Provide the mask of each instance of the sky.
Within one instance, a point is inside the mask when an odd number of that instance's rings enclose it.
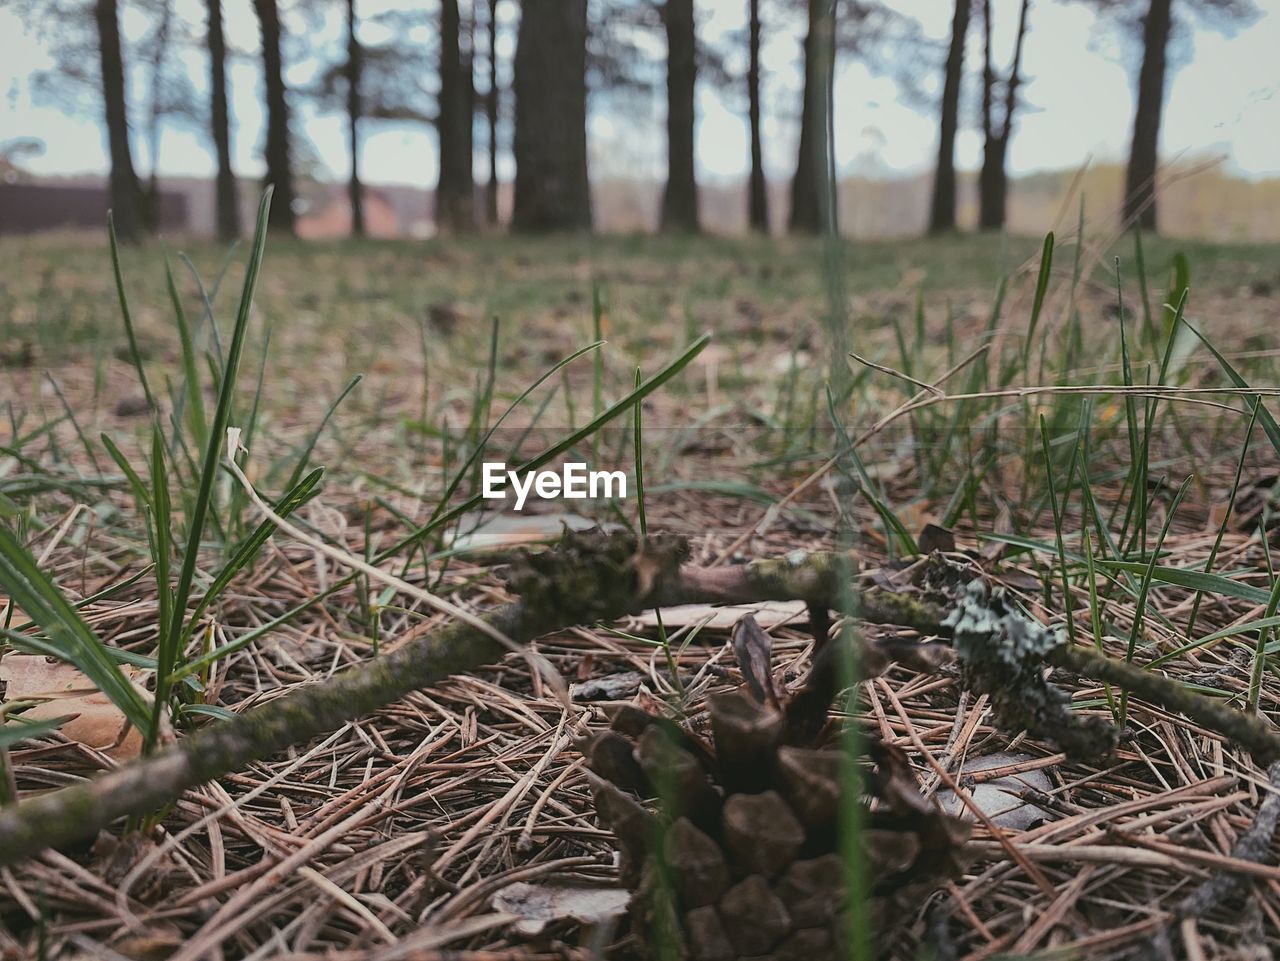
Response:
[[[1033,0],[1024,54],[1026,106],[1018,116],[1008,162],[1014,174],[1125,159],[1133,109],[1131,50],[1082,1]],[[1224,158],[1229,170],[1245,177],[1280,176],[1280,75],[1274,55],[1280,48],[1280,0],[1255,0],[1262,14],[1254,23],[1229,35],[1197,27],[1182,46],[1184,60],[1170,80],[1161,135],[1163,157]],[[41,175],[104,172],[107,164],[102,132],[90,102],[76,108],[39,99],[31,75],[50,66],[49,39],[28,28],[10,8],[0,6],[0,141],[32,136],[43,142],[43,152],[23,162]],[[931,169],[936,152],[937,121],[933,110],[903,98],[893,80],[846,56],[838,63],[835,96],[835,148],[840,172],[887,176],[908,175]],[[624,104],[597,100],[588,122],[593,176],[663,176],[665,93],[660,89]],[[787,179],[794,168],[801,89],[800,64],[801,20],[766,2],[764,124],[766,171],[772,178]],[[242,176],[261,176],[261,76],[254,56],[259,38],[250,0],[224,0],[228,41],[239,53],[230,68],[235,168]],[[697,159],[701,179],[730,182],[744,176],[748,158],[744,95],[701,84],[697,100]],[[367,124],[361,160],[368,182],[434,185],[438,171],[434,135],[420,126]],[[159,150],[161,174],[211,176],[215,164],[203,130],[166,127]],[[328,175],[343,179],[349,171],[344,120],[294,108]],[[744,26],[745,0],[696,0],[700,42],[720,45]],[[945,43],[953,5],[947,0],[889,0],[890,7],[919,20],[927,37]],[[304,46],[339,49],[341,25],[336,13],[324,23],[305,22],[297,12],[285,20],[295,33],[294,51]],[[1018,0],[993,0],[997,65],[1008,64]],[[970,125],[957,139],[957,163],[965,169],[980,163],[981,137]],[[203,97],[208,66],[198,50],[183,54],[182,63]],[[297,55],[288,72],[289,82],[304,83],[315,71],[315,63]],[[202,0],[177,0],[180,11],[198,25],[204,16]],[[127,38],[140,36],[144,22],[126,10],[122,25]],[[361,0],[362,16],[398,5],[392,0]],[[967,66],[978,65],[980,29],[971,29]],[[936,92],[939,70],[922,66],[919,84]],[[138,143],[134,155],[141,173],[151,169],[145,145]],[[514,37],[506,30],[499,54],[509,58]],[[511,176],[510,158],[504,156],[500,173]],[[508,24],[515,4],[506,2]],[[365,39],[376,43],[376,28]]]

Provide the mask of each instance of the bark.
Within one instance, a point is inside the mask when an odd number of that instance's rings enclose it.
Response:
[[[832,100],[832,72],[828,66],[835,57],[834,31],[829,8],[832,0],[808,0],[809,25],[804,47],[805,84],[800,137],[796,171],[792,183],[789,229],[794,233],[818,233],[822,231],[829,215],[831,230],[836,231],[836,213],[829,197],[827,145],[829,116],[826,107]]]
[[[1018,103],[1017,94],[1021,81],[1020,70],[1027,25],[1027,17],[1030,0],[1021,2],[1012,66],[1003,86],[1004,96],[1002,105],[995,104],[996,74],[992,65],[992,33],[990,0],[983,0],[984,37],[983,113],[984,147],[982,169],[980,175],[980,202],[979,225],[982,230],[1002,229],[1006,222],[1008,184],[1006,166],[1007,153]],[[998,107],[1003,116],[998,121],[994,115]]]
[[[281,27],[277,0],[253,0],[260,26],[267,112],[267,123],[265,155],[267,171],[266,180],[275,187],[269,218],[270,229],[290,234],[295,233],[294,189],[292,173],[287,92],[284,79],[281,43]]]
[[[464,60],[461,49],[461,19],[457,0],[441,0],[440,100],[438,122],[440,173],[436,196],[436,223],[439,230],[453,232],[467,231],[475,227],[474,206],[474,181],[472,168],[471,105],[469,74],[469,62]]]
[[[761,124],[761,81],[760,58],[761,37],[760,0],[750,0],[748,36],[749,52],[747,77],[751,164],[749,184],[749,225],[752,230],[765,234],[770,232],[768,209],[767,186],[764,172]]]
[[[362,49],[358,41],[356,31],[357,23],[356,0],[347,0],[347,61],[346,66],[348,131],[350,150],[350,163],[351,169],[348,187],[349,204],[351,212],[351,235],[362,238],[366,233],[363,202],[363,188],[359,172],[360,149],[359,122],[362,112],[360,87],[362,66]]]
[[[973,0],[955,0],[950,45],[945,68],[944,85],[941,107],[939,149],[932,194],[929,227],[930,235],[953,231],[956,226],[956,175],[954,161],[955,141],[958,127],[959,105],[962,84],[964,53]]]
[[[102,85],[110,165],[110,200],[116,234],[120,241],[130,243],[138,241],[144,232],[146,223],[142,191],[133,163],[129,136],[123,60],[116,0],[96,0],[95,11],[101,65]]]
[[[515,61],[515,118],[514,149],[516,168],[512,229],[523,232],[590,231],[592,224],[586,141],[586,66],[587,0],[523,0]]]
[[[231,240],[240,235],[240,213],[236,182],[232,166],[226,70],[226,46],[223,31],[222,0],[207,0],[208,17],[207,32],[210,59],[212,135],[217,159],[216,190],[216,215],[218,234],[222,240]]]
[[[488,0],[488,91],[486,97],[486,116],[488,128],[488,179],[485,199],[486,219],[489,226],[497,226],[499,219],[498,211],[497,134],[499,110],[499,96],[497,66],[497,16],[498,0]]]
[[[1157,169],[1159,132],[1162,116],[1167,66],[1167,49],[1172,23],[1171,8],[1172,0],[1151,0],[1143,25],[1143,59],[1139,74],[1137,98],[1130,155],[1127,169],[1123,212],[1125,222],[1152,231],[1156,230],[1158,220],[1154,186]]]
[[[695,233],[699,230],[698,200],[694,158],[695,144],[696,40],[693,0],[666,0],[662,12],[668,45],[667,68],[667,94],[668,176],[663,196],[660,225],[664,231]]]

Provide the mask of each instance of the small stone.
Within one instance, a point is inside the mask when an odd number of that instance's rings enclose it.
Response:
[[[114,407],[114,415],[121,417],[131,417],[148,413],[151,409],[150,405],[144,396],[127,396],[120,399]]]

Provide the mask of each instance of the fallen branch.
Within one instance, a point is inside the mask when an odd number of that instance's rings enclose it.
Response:
[[[1228,707],[1211,697],[1200,694],[1178,681],[1136,665],[1108,657],[1092,649],[1075,645],[1063,645],[1050,652],[1045,659],[1048,663],[1078,676],[1114,684],[1138,698],[1190,719],[1248,751],[1257,765],[1265,769],[1280,759],[1280,735],[1275,726],[1262,717]]]
[[[488,630],[460,621],[322,683],[302,687],[228,721],[212,724],[159,753],[96,779],[0,808],[0,866],[12,864],[43,849],[91,836],[119,818],[154,811],[189,789],[326,732],[445,677],[499,660],[508,649],[496,636],[524,643],[555,630],[614,619],[650,608],[689,603],[747,603],[772,600],[805,600],[815,609],[832,606],[841,595],[842,581],[856,571],[856,562],[847,554],[795,552],[780,559],[758,560],[742,566],[705,568],[685,564],[688,548],[681,539],[659,535],[639,545],[632,534],[568,534],[557,548],[520,559],[507,580],[518,599],[483,616]],[[1183,714],[1247,748],[1263,766],[1280,758],[1280,736],[1258,719],[1224,707],[1170,679],[1057,640],[1057,645],[1035,656],[1079,675],[1114,683],[1145,700]],[[859,615],[866,621],[906,626],[924,634],[951,636],[959,601],[945,607],[911,594],[872,588],[858,595]],[[1013,619],[991,628],[989,644],[1007,643]],[[1037,638],[1047,630],[1019,613]],[[1053,742],[1061,730],[1032,730]]]
[[[799,555],[720,570],[683,565],[687,549],[682,539],[653,537],[640,550],[633,536],[589,533],[568,536],[556,549],[524,558],[512,572],[508,584],[521,599],[485,614],[482,626],[460,620],[326,682],[301,687],[233,719],[208,726],[159,753],[92,780],[0,808],[0,866],[13,864],[43,849],[90,837],[120,817],[149,813],[179,797],[182,792],[326,732],[444,678],[500,659],[508,651],[503,636],[522,644],[549,632],[617,618],[651,608],[686,603],[731,603],[775,599],[808,599],[823,605],[833,596],[844,559],[830,554]],[[869,616],[926,630],[941,614],[887,592],[863,600]]]
[[[1235,860],[1259,864],[1271,861],[1271,843],[1280,819],[1280,763],[1273,763],[1268,770],[1268,784],[1270,789],[1262,801],[1250,826],[1239,836],[1230,853],[1230,857]],[[1180,901],[1174,911],[1179,918],[1202,918],[1223,904],[1236,901],[1247,883],[1247,878],[1241,873],[1216,872]]]

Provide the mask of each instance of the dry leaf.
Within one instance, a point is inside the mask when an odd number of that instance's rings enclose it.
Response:
[[[497,515],[483,521],[475,515],[462,518],[456,530],[458,534],[452,545],[455,551],[476,551],[493,550],[554,541],[561,537],[566,528],[571,531],[587,530],[598,526],[597,522],[578,515],[562,513],[541,514]]]
[[[745,614],[751,614],[762,629],[768,630],[807,617],[807,607],[804,601],[778,601],[738,605],[715,606],[706,604],[691,604],[662,608],[661,613],[662,621],[667,630],[702,625],[709,629],[730,630]],[[647,611],[627,620],[629,629],[657,627],[657,612]]]
[[[117,760],[137,758],[143,744],[140,732],[130,724],[125,716],[88,678],[72,665],[51,660],[42,655],[10,653],[0,659],[0,681],[7,682],[6,702],[33,701],[37,703],[23,712],[23,718],[33,721],[72,715],[58,730],[67,738],[100,751]],[[122,672],[149,701],[151,695],[134,680],[136,670],[122,665]]]
[[[926,523],[916,538],[918,548],[923,553],[928,554],[935,551],[952,552],[956,550],[956,542],[954,532],[948,529],[933,523]]]
[[[614,674],[599,678],[585,680],[570,686],[570,696],[574,701],[621,700],[634,695],[645,679],[645,674],[632,671]]]
[[[732,643],[739,666],[748,689],[757,702],[775,708],[779,708],[780,698],[773,679],[771,657],[772,639],[760,626],[752,614],[748,613],[742,616],[734,626],[732,633]]]
[[[500,890],[494,897],[493,906],[497,910],[516,915],[521,919],[514,926],[523,935],[536,935],[550,922],[563,919],[572,919],[584,924],[596,924],[622,914],[626,911],[630,896],[627,891],[619,889],[558,886],[538,886],[524,882],[516,882]]]

